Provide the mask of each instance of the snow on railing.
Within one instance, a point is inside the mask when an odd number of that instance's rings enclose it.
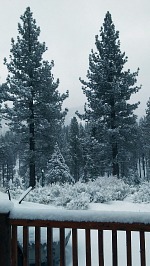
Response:
[[[2,214],[7,213],[8,213],[14,208],[14,204],[9,200],[0,200],[0,213],[4,213]]]
[[[39,203],[39,207],[34,209],[34,206],[30,207],[22,205],[15,204],[11,201],[7,200],[1,200],[0,203],[0,213],[9,213],[9,217],[10,219],[27,220],[44,220],[61,221],[84,222],[99,222],[104,223],[102,222],[107,222],[113,223],[111,222],[120,223],[128,223],[130,224],[135,223],[150,224],[150,213],[148,212],[143,212],[137,211],[139,212],[125,211],[109,211],[79,210],[74,210],[56,209],[46,208],[40,208],[40,204]]]
[[[10,219],[20,219],[41,220],[45,220],[62,221],[83,222],[105,222],[126,223],[130,223],[128,224],[137,223],[150,224],[150,213],[146,212],[142,212],[120,211],[104,211],[76,210],[72,210],[50,209],[39,209],[34,209],[30,208],[20,207],[15,206],[12,210],[11,208],[10,217]]]
[[[107,230],[111,232],[112,240],[111,239],[112,247],[111,253],[112,259],[112,266],[123,266],[118,264],[118,242],[118,231],[124,231],[126,238],[126,266],[132,266],[132,247],[131,234],[133,230],[139,232],[140,260],[140,266],[146,266],[145,232],[150,232],[150,214],[142,212],[127,212],[115,211],[111,212],[107,211],[76,211],[55,209],[57,210],[45,208],[47,209],[34,209],[25,207],[18,204],[13,205],[10,201],[2,203],[0,207],[0,265],[7,266],[17,266],[22,265],[27,266],[31,259],[29,247],[30,246],[30,234],[30,229],[34,227],[34,236],[32,242],[35,248],[35,252],[34,261],[35,265],[41,265],[42,259],[45,258],[47,265],[55,265],[54,255],[60,262],[59,266],[65,266],[66,255],[65,251],[65,247],[69,237],[66,228],[70,228],[70,232],[72,233],[71,239],[72,251],[72,266],[79,266],[78,245],[78,235],[79,229],[85,229],[85,266],[92,266],[91,237],[91,230],[97,230],[97,241],[94,245],[94,249],[98,249],[98,261],[96,266],[104,266],[104,240],[104,230]],[[18,249],[18,238],[17,233],[21,230],[22,234],[21,250],[20,252]],[[57,245],[55,238],[55,232],[53,228],[58,228],[58,233]],[[19,264],[18,259],[21,252],[22,264]],[[43,231],[47,239],[42,242]],[[12,248],[12,253],[11,264],[10,262],[10,248]],[[44,250],[42,248],[45,243]],[[10,227],[12,232],[10,234]],[[54,245],[55,247],[55,253],[54,250]],[[12,240],[10,240],[12,235]]]

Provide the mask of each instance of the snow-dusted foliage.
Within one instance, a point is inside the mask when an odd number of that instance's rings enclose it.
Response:
[[[47,171],[45,175],[45,183],[47,184],[55,182],[67,182],[74,181],[74,180],[71,175],[70,172],[69,168],[66,164],[64,159],[61,153],[57,143],[56,144],[54,148],[54,152],[50,161],[48,162]]]
[[[17,134],[19,145],[19,153],[23,175],[25,175],[27,170],[29,170],[29,184],[34,188],[36,181],[36,176],[40,178],[42,169],[45,169],[47,161],[49,160],[53,151],[55,143],[58,139],[61,126],[67,113],[67,108],[62,112],[62,106],[63,102],[68,96],[68,90],[66,93],[60,94],[58,90],[59,82],[58,78],[55,82],[52,72],[52,68],[54,67],[54,62],[49,63],[49,61],[43,59],[43,55],[47,49],[45,42],[39,42],[40,32],[40,28],[36,25],[36,21],[33,17],[30,7],[27,7],[23,15],[20,17],[21,21],[18,25],[18,33],[17,40],[11,39],[11,46],[9,59],[4,58],[4,63],[6,66],[9,73],[6,82],[3,86],[5,91],[3,117],[6,119],[11,130]],[[11,101],[11,105],[7,103]]]
[[[24,186],[22,182],[22,178],[18,175],[16,174],[14,177],[13,183],[11,179],[10,180],[8,184],[8,187],[11,192],[11,197],[14,198],[19,198],[21,194],[22,194],[24,190]]]
[[[132,200],[133,198],[133,202],[135,202],[142,203],[140,202],[150,203],[150,182],[142,182],[144,183],[140,184],[138,189],[137,190],[134,194]]]
[[[25,200],[46,204],[51,204],[57,206],[62,206],[67,209],[88,209],[90,202],[94,202],[99,203],[107,202],[113,200],[123,200],[126,196],[130,194],[130,186],[126,184],[121,180],[114,177],[100,177],[95,180],[87,182],[88,183],[83,183],[79,181],[75,183],[63,183],[65,184],[56,183],[50,184],[44,187],[37,187],[29,193]],[[17,198],[18,194],[16,189],[15,192],[15,196],[13,192],[13,197]]]
[[[99,177],[101,178],[97,178],[94,182],[90,181],[87,183],[88,187],[88,190],[91,198],[89,199],[93,202],[101,203],[106,202],[113,200],[123,200],[130,192],[130,187],[121,180],[114,177]]]
[[[76,197],[73,199],[68,203],[67,202],[66,208],[71,210],[72,209],[77,210],[81,209],[82,210],[88,209],[89,205],[89,197],[88,193],[82,192],[82,193],[77,196],[79,197]]]
[[[129,100],[133,94],[137,92],[141,88],[136,86],[138,71],[131,73],[129,69],[126,72],[125,65],[129,59],[121,52],[120,47],[119,32],[115,30],[115,26],[112,20],[111,14],[107,12],[102,26],[100,30],[100,34],[95,36],[96,53],[93,48],[89,56],[89,69],[87,72],[87,80],[80,79],[83,86],[82,88],[87,100],[85,107],[85,114],[81,116],[91,126],[91,137],[94,137],[98,141],[101,146],[101,148],[96,156],[99,158],[99,164],[105,173],[108,171],[108,165],[111,166],[111,171],[112,175],[122,177],[128,175],[128,169],[136,164],[136,154],[134,150],[137,133],[136,117],[133,111],[137,108],[139,103],[130,104]]]

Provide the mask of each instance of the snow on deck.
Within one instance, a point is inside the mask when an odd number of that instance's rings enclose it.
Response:
[[[11,211],[10,214],[10,218],[15,219],[22,219],[39,220],[43,220],[64,221],[77,221],[82,222],[80,221],[89,222],[108,222],[129,223],[142,223],[146,224],[150,223],[150,213],[146,212],[118,211],[101,211],[85,210],[87,211],[79,210],[73,210],[47,209],[36,209],[24,208],[25,207],[19,208],[18,209],[16,205]]]
[[[19,219],[42,220],[65,221],[77,221],[82,222],[80,221],[91,222],[108,222],[131,223],[139,223],[150,224],[150,206],[147,205],[147,208],[143,206],[130,203],[120,202],[116,204],[115,203],[111,204],[93,204],[95,207],[95,211],[93,205],[91,210],[69,210],[63,209],[49,205],[45,205],[28,202],[24,202],[21,204],[19,204],[15,201],[9,201],[6,194],[0,193],[0,213],[6,213],[10,212],[10,218],[15,219]],[[122,206],[126,204],[128,206],[126,209]],[[142,206],[140,208],[135,206]]]
[[[14,208],[14,204],[10,201],[8,199],[4,200],[6,199],[2,199],[1,201],[0,199],[0,213],[8,213]]]

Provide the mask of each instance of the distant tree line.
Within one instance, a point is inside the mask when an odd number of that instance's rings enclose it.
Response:
[[[55,81],[52,72],[55,63],[43,60],[43,55],[47,48],[45,43],[39,43],[40,29],[37,25],[29,6],[21,17],[21,23],[18,24],[18,33],[17,40],[12,39],[9,60],[4,59],[4,63],[8,70],[8,75],[5,83],[1,85],[0,103],[1,113],[1,119],[4,119],[9,127],[8,131],[0,137],[0,175],[1,185],[5,186],[9,181],[14,179],[16,160],[19,160],[19,175],[23,178],[23,182],[28,186],[35,186],[36,180],[41,182],[42,185],[54,182],[75,182],[81,179],[86,182],[90,179],[94,179],[99,176],[112,175],[137,183],[143,178],[149,181],[150,175],[150,142],[149,138],[150,124],[150,99],[147,104],[146,116],[138,121],[134,112],[140,103],[131,103],[130,99],[133,94],[138,92],[140,88],[136,85],[139,69],[135,72],[131,73],[129,69],[125,70],[125,65],[128,59],[125,54],[121,52],[120,47],[119,32],[116,31],[110,13],[107,12],[99,34],[95,38],[96,51],[92,50],[89,56],[89,68],[86,81],[80,78],[83,92],[86,95],[87,101],[85,105],[83,115],[77,112],[71,120],[69,125],[64,125],[65,119],[68,109],[63,110],[62,106],[65,99],[70,96],[67,90],[66,93],[60,94],[58,90],[59,84],[59,79]]]

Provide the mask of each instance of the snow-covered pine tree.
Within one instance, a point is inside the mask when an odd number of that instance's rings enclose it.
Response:
[[[0,164],[1,180],[3,184],[3,186],[6,186],[10,179],[13,183],[14,172],[14,168],[16,163],[17,153],[17,148],[16,135],[9,131],[8,130],[5,134],[0,136]]]
[[[71,120],[71,122],[69,128],[69,146],[70,160],[70,165],[69,163],[71,175],[73,176],[76,182],[79,181],[80,177],[82,161],[82,157],[81,146],[79,132],[79,127],[78,122],[76,117],[73,117]]]
[[[107,11],[104,21],[103,26],[100,31],[100,40],[97,35],[95,45],[96,43],[97,52],[92,51],[89,57],[89,70],[87,73],[88,82],[80,79],[83,85],[83,91],[87,98],[88,103],[85,112],[84,118],[92,125],[92,136],[96,138],[99,142],[103,144],[103,150],[105,150],[105,154],[106,162],[110,161],[112,165],[112,174],[119,176],[120,174],[119,170],[120,158],[120,154],[125,153],[127,148],[132,142],[132,133],[135,129],[136,116],[132,113],[138,106],[139,103],[131,104],[129,102],[131,95],[139,90],[139,87],[135,86],[138,72],[131,73],[129,69],[125,71],[123,68],[127,60],[125,53],[121,53],[119,37],[119,32],[115,31],[115,27],[112,21],[111,14]]]
[[[46,184],[59,182],[62,183],[66,182],[70,182],[74,181],[73,177],[71,176],[69,168],[66,164],[64,159],[60,151],[58,144],[56,143],[54,148],[54,152],[53,152],[52,156],[47,165],[47,170],[45,173],[45,182]]]
[[[82,149],[82,181],[83,179],[86,183],[89,180],[97,178],[99,176],[103,176],[105,173],[105,168],[104,164],[106,163],[106,156],[104,152],[103,145],[102,143],[99,143],[97,139],[91,135],[91,127],[88,122],[87,124],[85,124],[84,132],[81,133],[81,130],[80,133],[80,141]],[[107,171],[108,175],[110,171],[110,167],[108,163],[107,165]]]
[[[5,118],[8,119],[10,128],[18,134],[21,134],[23,141],[27,146],[29,152],[27,158],[29,158],[29,185],[33,187],[35,186],[35,174],[38,174],[37,167],[41,167],[40,171],[47,162],[51,155],[58,136],[59,130],[67,111],[62,112],[62,104],[66,97],[68,97],[68,93],[60,95],[57,89],[59,84],[59,79],[55,82],[52,73],[51,75],[51,70],[54,64],[43,60],[42,56],[47,49],[44,43],[39,42],[40,29],[37,25],[29,6],[21,17],[21,23],[18,24],[18,30],[19,36],[17,36],[17,41],[11,40],[10,61],[8,62],[5,57],[4,62],[9,72],[7,79],[7,86],[5,86],[6,93],[5,98],[8,102],[8,100],[13,104],[4,106],[6,114]]]
[[[142,176],[145,178],[150,179],[150,139],[149,135],[150,131],[150,97],[147,103],[146,114],[144,118],[140,120],[139,124],[140,132],[140,152],[140,159],[142,167]]]

